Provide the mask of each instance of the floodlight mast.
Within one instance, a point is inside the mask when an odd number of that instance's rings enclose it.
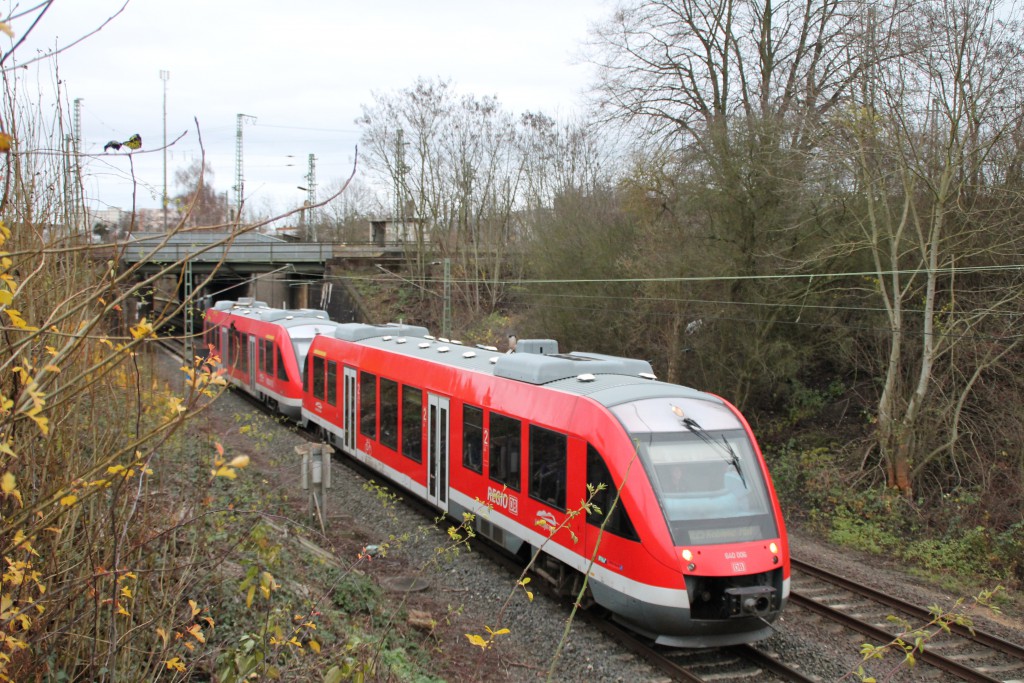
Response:
[[[243,123],[247,121],[255,123],[257,117],[240,113],[237,114],[236,137],[235,168],[235,183],[234,187],[235,197],[235,207],[233,220],[241,221],[241,215],[244,198],[243,148]]]

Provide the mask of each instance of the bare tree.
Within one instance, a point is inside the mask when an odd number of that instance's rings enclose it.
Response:
[[[197,161],[187,167],[175,172],[175,182],[181,189],[179,194],[172,199],[172,203],[185,218],[185,227],[205,227],[223,225],[228,221],[228,200],[227,193],[217,193],[212,186],[213,171],[205,162]]]
[[[776,275],[814,270],[807,256],[827,229],[834,209],[818,191],[822,129],[829,115],[848,93],[860,64],[849,61],[851,3],[829,0],[738,3],[727,0],[637,0],[626,5],[594,33],[591,57],[600,70],[594,94],[597,106],[608,122],[619,122],[635,132],[645,154],[662,168],[633,179],[658,212],[647,211],[650,242],[662,247],[635,261],[639,268],[684,276],[698,273],[722,278],[712,292],[705,286],[702,298],[718,303],[675,310],[672,324],[661,328],[676,335],[664,347],[686,349],[686,318],[714,320],[715,353],[703,355],[705,369],[720,377],[714,384],[742,406],[758,391],[769,392],[774,379],[796,363],[805,340],[797,335],[786,339],[779,327],[782,304],[799,301],[807,292]],[[688,293],[677,286],[647,288],[652,298],[683,299]],[[664,176],[670,182],[643,187],[653,176]],[[667,360],[671,369],[679,360]]]
[[[364,127],[363,144],[368,151],[369,165],[392,187],[393,218],[411,234],[410,259],[416,277],[425,282],[432,262],[440,258],[450,259],[455,267],[454,288],[473,313],[491,312],[503,296],[507,276],[518,268],[515,256],[523,232],[519,208],[523,189],[523,162],[516,149],[517,129],[514,120],[493,97],[456,96],[449,82],[420,80],[413,87],[395,94],[375,95],[375,105],[364,108],[358,123]]]
[[[893,6],[887,16],[872,10],[862,14],[866,62],[855,105],[849,110],[841,147],[852,152],[848,161],[865,205],[859,213],[863,247],[875,268],[874,294],[884,305],[886,361],[877,412],[877,440],[889,484],[909,494],[916,480],[937,457],[955,455],[961,447],[964,420],[970,420],[972,397],[981,381],[1009,359],[1020,340],[1006,324],[1008,312],[1019,315],[1024,304],[1020,283],[1002,276],[996,286],[977,274],[1004,266],[1008,255],[1021,253],[1021,234],[1010,226],[1018,222],[1023,200],[1019,186],[1007,186],[1015,171],[999,164],[996,153],[1021,125],[1022,83],[1018,69],[1024,47],[1018,25],[998,21],[999,3],[982,0],[933,0]]]

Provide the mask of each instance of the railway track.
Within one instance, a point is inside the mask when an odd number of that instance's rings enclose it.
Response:
[[[806,675],[796,666],[791,666],[749,645],[743,645],[720,648],[694,649],[684,650],[657,646],[608,620],[588,614],[584,616],[591,624],[665,674],[670,680],[691,683],[742,683],[753,681],[760,683],[788,682],[793,683],[823,683],[821,678]]]
[[[904,630],[889,619],[890,615],[904,620],[915,628],[931,622],[934,616],[931,610],[904,601],[880,591],[854,582],[802,561],[792,560],[794,590],[790,594],[790,606],[798,606],[829,622],[857,632],[877,646],[890,642]],[[954,624],[948,624],[948,632],[940,633],[914,654],[918,667],[927,666],[942,672],[941,677],[931,680],[959,680],[981,682],[1024,683],[1024,647],[980,630]]]

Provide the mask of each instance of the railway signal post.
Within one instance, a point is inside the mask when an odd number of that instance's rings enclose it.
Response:
[[[323,444],[306,444],[295,447],[296,452],[302,456],[301,475],[301,487],[308,492],[308,513],[319,521],[321,528],[325,533],[325,522],[326,512],[325,508],[326,492],[330,487],[330,468],[331,458],[327,447]]]

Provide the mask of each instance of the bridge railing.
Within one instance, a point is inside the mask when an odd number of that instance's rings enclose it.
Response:
[[[218,262],[227,255],[225,260],[234,261],[286,262],[322,262],[331,258],[333,254],[333,245],[314,243],[255,244],[241,243],[213,246],[206,244],[169,244],[154,250],[154,244],[136,243],[125,246],[122,260],[129,262],[151,261],[162,262],[174,262],[185,259],[203,262]]]

